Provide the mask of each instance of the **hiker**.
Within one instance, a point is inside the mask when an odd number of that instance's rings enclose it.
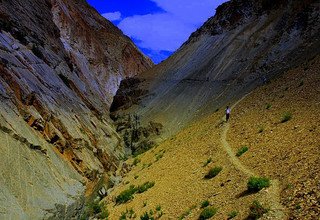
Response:
[[[226,109],[226,121],[227,123],[230,117],[230,114],[231,110],[229,106],[227,106]]]

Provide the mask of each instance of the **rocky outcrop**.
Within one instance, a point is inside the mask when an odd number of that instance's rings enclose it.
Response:
[[[141,82],[142,81],[138,78],[127,78],[123,80],[122,80],[120,84],[119,88],[116,94],[113,99],[113,101],[110,107],[110,111],[111,113],[115,112],[120,109],[124,110],[129,108],[134,105],[139,103],[144,95],[148,94],[148,91],[140,88]]]
[[[84,1],[66,0],[23,0],[11,1],[5,0],[0,2],[0,111],[0,148],[2,152],[0,168],[1,181],[0,192],[0,219],[40,219],[44,218],[63,219],[77,218],[81,213],[85,188],[85,184],[98,178],[103,173],[115,171],[125,150],[123,142],[116,132],[109,116],[109,106],[122,78],[133,76],[153,66],[152,62],[142,54],[128,38],[108,21],[103,18]]]
[[[272,77],[277,77],[287,70],[299,65],[318,54],[320,46],[319,35],[320,26],[319,2],[314,0],[305,1],[289,0],[278,1],[272,0],[247,1],[241,0],[232,0],[218,7],[216,15],[208,20],[201,28],[192,34],[187,42],[173,55],[168,59],[145,73],[139,77],[142,82],[138,88],[149,91],[143,97],[139,103],[131,108],[131,112],[140,115],[143,123],[151,121],[162,123],[168,136],[178,131],[188,123],[229,104],[258,86],[268,82]]]

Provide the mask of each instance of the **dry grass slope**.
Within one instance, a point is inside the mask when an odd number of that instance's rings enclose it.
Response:
[[[320,85],[320,58],[316,57],[303,66],[288,72],[278,79],[255,90],[236,105],[232,112],[232,118],[227,126],[222,120],[224,112],[221,110],[181,131],[175,136],[165,141],[155,148],[139,156],[140,161],[124,179],[122,184],[117,187],[105,200],[110,212],[110,219],[119,219],[121,213],[132,208],[139,218],[144,213],[160,205],[163,212],[161,219],[176,219],[184,214],[185,219],[198,219],[202,211],[201,204],[206,200],[218,210],[212,219],[227,219],[231,212],[237,212],[237,219],[245,219],[249,214],[251,204],[256,200],[260,202],[262,206],[271,210],[261,219],[316,219],[320,212],[319,202],[320,160]],[[135,195],[134,199],[124,204],[115,205],[115,197],[132,184],[140,185],[148,181],[154,181],[155,185],[146,192]],[[246,188],[249,177],[253,174],[271,178],[271,186],[256,193],[249,193]],[[210,169],[217,166],[224,167],[218,175],[211,179],[204,178]],[[239,158],[235,156],[241,146],[248,146],[249,150]],[[281,123],[282,117],[285,112],[289,112],[293,115],[288,121]],[[273,199],[279,199],[279,206],[283,206],[285,210],[276,210]],[[224,136],[229,145],[229,149],[224,144]],[[156,155],[160,153],[164,156],[157,159]],[[127,162],[132,163],[133,158]]]

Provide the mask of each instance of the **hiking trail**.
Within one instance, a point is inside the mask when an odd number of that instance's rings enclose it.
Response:
[[[278,179],[273,179],[275,180],[271,180],[271,185],[267,188],[265,189],[267,200],[269,201],[270,209],[270,211],[261,219],[276,219],[278,220],[285,219],[286,216],[284,212],[284,208],[281,204],[280,197],[280,185]],[[235,167],[237,169],[247,175],[248,177],[253,176],[260,176],[258,175],[257,175],[251,170],[243,165],[234,152],[227,141],[227,135],[230,125],[230,123],[225,123],[223,127],[221,138],[222,147],[227,153],[231,162]],[[236,103],[231,106],[231,109],[235,108],[242,100],[246,98],[250,93],[240,98]],[[224,122],[224,117],[222,119]]]

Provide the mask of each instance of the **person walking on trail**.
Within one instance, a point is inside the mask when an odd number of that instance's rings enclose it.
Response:
[[[227,123],[230,117],[231,110],[229,106],[227,106],[226,109],[226,121]]]

